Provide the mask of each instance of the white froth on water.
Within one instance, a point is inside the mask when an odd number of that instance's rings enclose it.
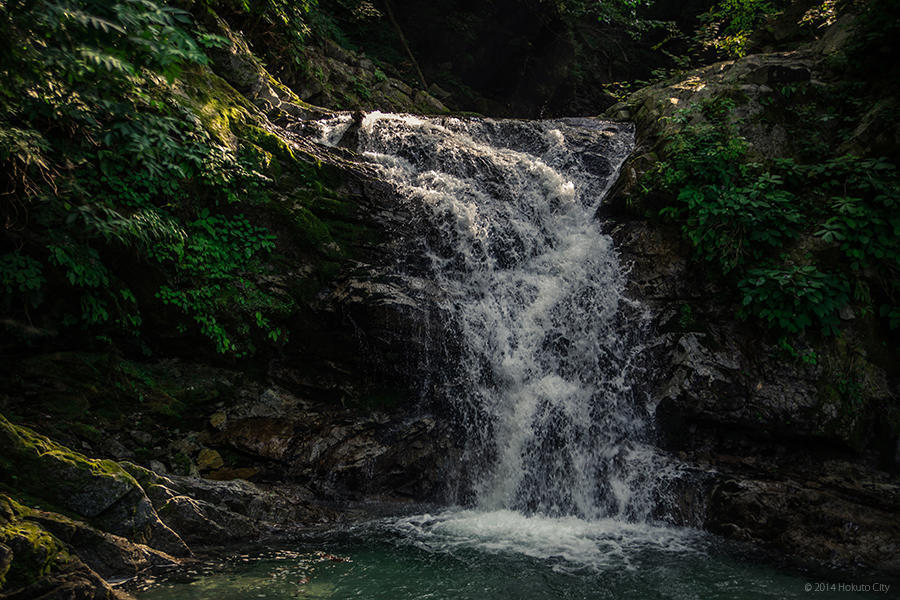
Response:
[[[705,539],[702,533],[691,529],[664,527],[646,523],[636,523],[615,519],[586,520],[575,517],[548,517],[540,515],[527,515],[511,510],[484,511],[478,510],[457,510],[434,515],[426,514],[389,520],[386,524],[399,533],[403,542],[436,553],[453,553],[458,550],[470,548],[490,553],[518,554],[538,559],[555,561],[557,569],[583,569],[603,570],[611,567],[632,568],[635,559],[645,552],[702,553]]]

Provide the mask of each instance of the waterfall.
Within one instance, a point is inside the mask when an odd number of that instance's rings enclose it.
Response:
[[[357,152],[379,168],[383,179],[393,184],[423,234],[415,251],[427,257],[428,276],[441,291],[442,310],[448,316],[445,335],[454,337],[458,355],[442,367],[440,393],[466,434],[465,468],[473,477],[474,504],[480,509],[592,519],[611,517],[642,522],[650,517],[668,465],[648,441],[652,425],[646,399],[640,389],[642,352],[649,321],[639,305],[624,296],[625,276],[610,238],[601,231],[594,214],[633,145],[633,126],[585,118],[527,121],[443,117],[430,118],[372,112],[359,123]],[[321,123],[321,142],[335,145],[354,122],[348,114]]]

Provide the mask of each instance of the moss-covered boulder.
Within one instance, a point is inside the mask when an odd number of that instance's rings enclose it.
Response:
[[[49,500],[55,504],[85,517],[91,518],[99,516],[138,487],[136,481],[114,462],[90,459],[24,427],[16,426],[0,415],[0,476],[7,483]]]
[[[897,349],[894,314],[898,249],[893,205],[900,183],[896,146],[879,158],[884,146],[874,135],[861,139],[870,100],[882,106],[894,100],[876,77],[864,81],[841,65],[850,58],[857,25],[849,14],[824,31],[821,40],[783,51],[754,54],[696,69],[639,90],[605,113],[607,117],[631,119],[637,124],[638,150],[623,168],[623,175],[600,212],[616,222],[614,236],[626,259],[634,262],[633,294],[660,311],[659,329],[668,335],[665,364],[671,367],[662,386],[663,410],[689,416],[689,420],[762,430],[768,435],[827,439],[857,451],[874,450],[883,455],[882,464],[896,465],[894,450],[900,430],[900,414],[892,398],[897,382],[891,351]],[[843,154],[853,148],[860,156]]]
[[[24,508],[7,497],[0,497],[0,539],[6,549],[5,566],[2,583],[7,588],[24,587],[52,570],[70,561],[71,557],[64,544],[36,524],[22,518]]]
[[[0,595],[7,600],[43,599],[106,600],[125,597],[116,592],[95,572],[70,551],[68,546],[29,517],[34,512],[6,496],[0,496]]]
[[[115,462],[88,458],[26,428],[14,425],[0,414],[0,484],[44,500],[64,511],[92,521],[105,530],[141,543],[146,543],[177,556],[188,555],[190,551],[181,539],[161,521],[137,481]]]

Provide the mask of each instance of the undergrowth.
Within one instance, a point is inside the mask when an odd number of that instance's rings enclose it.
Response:
[[[240,356],[255,352],[261,344],[282,343],[287,333],[280,320],[292,310],[292,301],[276,293],[264,283],[278,239],[259,218],[260,208],[272,202],[274,156],[248,136],[225,139],[213,131],[185,99],[181,83],[203,73],[210,61],[205,51],[230,43],[201,29],[186,11],[155,0],[124,0],[113,3],[90,0],[33,1],[13,0],[0,5],[0,102],[0,210],[4,225],[0,238],[0,310],[12,320],[102,344],[113,342],[146,349],[146,334],[199,332],[218,353]],[[270,20],[305,8],[272,1],[264,7],[243,6]],[[293,165],[303,188],[317,184],[315,169]],[[239,135],[253,118],[242,108],[229,124]],[[166,317],[156,318],[149,332],[145,320],[148,312]]]
[[[733,117],[731,100],[721,98],[683,109],[674,118],[679,127],[665,140],[666,160],[659,163],[645,190],[665,193],[673,200],[660,214],[676,221],[699,259],[709,264],[720,277],[730,282],[740,298],[741,317],[760,320],[783,335],[815,330],[827,336],[839,333],[842,312],[849,310],[858,315],[873,315],[893,330],[900,322],[900,214],[897,210],[900,179],[896,166],[887,159],[847,155],[822,158],[819,162],[801,163],[790,157],[755,163]]]

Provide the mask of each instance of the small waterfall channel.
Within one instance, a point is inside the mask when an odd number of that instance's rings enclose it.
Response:
[[[466,438],[465,469],[471,476],[475,506],[482,510],[508,510],[529,514],[647,521],[670,466],[648,443],[651,415],[638,385],[642,375],[641,356],[648,323],[639,305],[624,297],[625,276],[609,237],[602,232],[594,215],[633,145],[633,126],[586,118],[534,121],[415,117],[374,112],[355,123],[348,114],[322,123],[321,140],[334,145],[354,126],[358,152],[379,167],[383,179],[391,183],[424,233],[418,251],[428,257],[428,276],[442,292],[442,309],[448,318],[446,335],[454,336],[459,350],[442,369],[440,396],[450,407]]]

